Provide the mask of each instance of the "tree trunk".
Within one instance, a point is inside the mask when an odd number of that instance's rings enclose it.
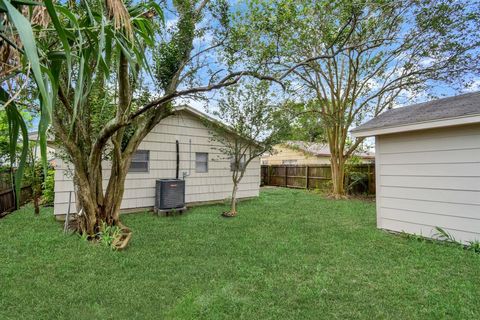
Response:
[[[104,195],[102,184],[97,182],[103,176],[93,175],[85,175],[80,172],[75,171],[75,176],[74,183],[77,189],[78,201],[82,209],[80,233],[85,233],[92,237],[97,233],[100,225],[104,222],[108,225],[115,226],[121,225],[119,217],[120,207],[124,192],[124,185],[126,176],[128,169],[121,165],[116,168],[112,168],[107,188]]]
[[[40,210],[39,201],[40,198],[38,194],[34,192],[33,199],[34,209],[34,213],[35,215],[39,215]]]
[[[345,196],[344,180],[345,178],[345,159],[342,157],[338,157],[332,154],[331,159],[331,168],[333,188],[333,195],[337,200]]]
[[[237,213],[236,208],[237,197],[238,183],[236,183],[234,182],[231,199],[231,206],[230,213],[232,216],[236,216]]]

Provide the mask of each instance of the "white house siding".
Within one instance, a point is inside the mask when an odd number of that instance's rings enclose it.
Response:
[[[176,156],[176,148],[175,141],[179,139],[180,159],[179,179],[182,177],[182,172],[189,172],[189,142],[191,138],[191,174],[186,179],[186,203],[192,203],[222,200],[230,197],[232,187],[230,167],[230,161],[214,147],[219,143],[212,142],[209,138],[210,134],[208,129],[199,118],[185,111],[177,115],[166,118],[151,132],[143,140],[138,150],[150,150],[149,173],[140,173],[132,172],[127,175],[123,200],[120,209],[129,209],[153,207],[155,196],[155,180],[163,178],[175,178]],[[69,166],[58,159],[55,175],[55,200],[54,213],[57,215],[66,213],[68,208],[69,194],[73,189]],[[260,161],[257,157],[250,163],[244,177],[239,186],[238,197],[242,198],[258,196],[260,181]],[[195,152],[208,152],[208,173],[195,173]],[[106,188],[110,172],[108,169],[109,163],[104,163],[104,188]],[[75,213],[76,209],[73,204],[71,211]],[[75,199],[72,191],[72,203]]]
[[[435,227],[440,227],[452,234],[458,240],[464,242],[480,239],[480,124],[377,136],[376,140],[377,190],[377,223],[379,228],[431,237],[437,233]]]

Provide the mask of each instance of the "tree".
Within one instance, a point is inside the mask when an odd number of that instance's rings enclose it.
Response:
[[[292,83],[303,88],[296,91],[308,100],[315,99],[320,107],[312,113],[322,121],[331,154],[333,192],[336,197],[342,197],[344,193],[345,162],[363,140],[359,139],[348,145],[349,129],[367,118],[375,116],[387,109],[406,101],[406,97],[424,93],[435,83],[455,84],[457,88],[462,86],[465,75],[479,72],[478,55],[479,35],[479,1],[414,0],[384,1],[330,1],[300,2],[284,0],[273,4],[269,1],[253,1],[255,15],[241,21],[246,33],[250,32],[249,25],[254,24],[256,28],[262,22],[257,21],[275,22],[273,26],[263,26],[270,34],[260,45],[267,43],[284,58],[277,63],[284,64],[299,61],[308,61],[292,73],[290,79]],[[329,53],[340,52],[329,59],[308,60],[324,49]],[[337,30],[342,26],[346,26],[340,41],[331,42],[339,36]]]
[[[271,150],[273,146],[278,140],[278,131],[272,126],[274,114],[280,107],[272,103],[272,96],[269,83],[265,82],[244,82],[241,84],[224,89],[217,108],[213,113],[223,124],[214,123],[209,125],[213,134],[211,139],[220,145],[217,149],[230,161],[233,185],[232,190],[230,211],[222,214],[226,216],[231,217],[237,215],[237,207],[236,209],[238,187],[250,163],[264,153]]]
[[[274,127],[276,127],[279,135],[278,139],[282,141],[291,140],[296,140],[310,142],[324,142],[325,140],[324,128],[321,119],[313,114],[318,110],[319,106],[315,100],[304,102],[288,102],[283,105],[283,109],[276,111],[273,119]]]
[[[8,137],[9,157],[12,168],[17,160],[16,153],[20,135],[22,136],[22,145],[17,164],[18,168],[13,179],[17,205],[19,204],[21,184],[28,153],[28,134],[26,120],[17,105],[19,98],[23,100],[28,94],[28,88],[31,88],[31,82],[33,78],[39,93],[40,107],[42,115],[39,126],[42,154],[46,155],[46,142],[45,138],[51,106],[51,94],[46,93],[47,84],[50,79],[43,75],[33,33],[32,26],[39,28],[45,28],[50,22],[46,8],[29,1],[18,1],[0,0],[0,36],[2,40],[0,44],[0,111],[5,112],[8,125]],[[52,5],[52,0],[46,0],[46,5]],[[46,156],[43,163],[46,169]],[[46,34],[39,34],[43,38]]]
[[[130,83],[138,77],[138,72],[145,67],[144,61],[145,47],[153,45],[155,24],[153,17],[163,15],[161,10],[153,1],[127,7],[119,0],[100,1],[62,2],[55,6],[52,1],[45,1],[44,6],[33,2],[13,4],[6,0],[0,3],[0,9],[8,13],[8,20],[1,20],[17,28],[10,28],[9,52],[16,51],[16,55],[8,54],[4,60],[13,65],[4,76],[7,81],[13,77],[34,78],[39,92],[41,111],[39,134],[42,156],[45,162],[46,131],[52,118],[55,135],[63,147],[67,158],[75,167],[75,183],[79,188],[79,199],[84,213],[81,218],[80,230],[93,238],[102,220],[112,224],[118,223],[118,213],[110,214],[117,206],[118,195],[123,192],[121,182],[124,176],[115,174],[119,166],[128,167],[118,155],[118,142],[122,139],[125,128],[133,122],[126,113],[130,111],[133,92]],[[2,88],[2,101],[9,117],[10,140],[16,143],[20,126],[27,142],[25,126],[16,106],[20,91],[9,93]],[[108,197],[104,197],[102,187],[101,160],[116,152],[113,156],[114,167],[108,190]],[[112,102],[111,87],[117,82],[120,95]],[[34,22],[42,16],[43,25]],[[113,149],[108,150],[107,144],[113,144]],[[22,65],[17,61],[27,61],[26,65]],[[112,81],[112,73],[118,81]],[[19,12],[27,12],[26,17]],[[28,6],[32,6],[33,10],[28,10]]]
[[[238,35],[242,34],[231,21],[231,12],[226,1],[195,1],[181,0],[175,1],[168,7],[160,7],[153,1],[129,3],[118,0],[77,2],[60,2],[55,5],[50,0],[45,2],[53,28],[40,28],[39,33],[47,33],[44,37],[35,37],[33,47],[31,37],[21,37],[22,43],[30,45],[26,59],[32,65],[32,75],[36,77],[38,69],[50,80],[49,85],[37,81],[42,100],[40,140],[42,146],[46,143],[44,132],[51,116],[55,136],[64,150],[65,156],[74,166],[74,183],[78,191],[78,200],[82,209],[80,231],[92,238],[103,224],[121,226],[119,214],[125,180],[132,157],[143,138],[164,118],[172,113],[171,103],[177,98],[190,97],[236,84],[244,77],[255,77],[261,80],[282,81],[305,61],[296,62],[278,70],[270,69],[268,62],[249,63],[234,58],[245,53],[246,48]],[[140,100],[139,94],[145,86],[151,86],[156,85],[155,94]],[[164,11],[175,16],[170,27],[164,27],[162,20]],[[309,60],[321,59],[332,56],[321,51]],[[108,184],[103,188],[103,169],[109,170]],[[110,168],[103,168],[101,162],[106,159],[110,162]],[[152,69],[151,56],[155,63]]]
[[[23,142],[15,144],[15,155],[13,159],[10,159],[10,149],[9,128],[7,116],[7,112],[4,110],[0,110],[0,166],[15,164],[19,162],[23,146]],[[19,108],[19,112],[21,116],[24,121],[27,128],[32,128],[33,126],[32,122],[33,120],[32,114],[24,108]]]
[[[29,148],[28,140],[22,139],[18,142],[11,138],[9,134],[13,131],[12,124],[8,117],[12,110],[0,110],[0,167],[2,167],[10,172],[10,185],[14,191],[15,203],[17,207],[20,203],[21,191],[24,170],[20,169],[20,174],[23,176],[19,176],[19,166],[27,166],[29,158],[23,159],[25,149]],[[33,120],[32,113],[27,110],[24,106],[18,106],[15,111],[20,115],[25,128],[32,128],[32,122]]]
[[[274,81],[278,78],[275,74],[264,74],[265,68],[229,62],[226,70],[221,62],[211,62],[213,51],[227,48],[230,27],[228,22],[229,8],[225,1],[194,1],[181,0],[173,2],[172,7],[160,8],[153,3],[126,6],[120,1],[108,1],[105,9],[103,4],[87,8],[87,1],[70,8],[76,15],[73,20],[69,14],[63,18],[68,24],[63,28],[74,28],[79,30],[79,35],[69,48],[78,50],[78,58],[72,66],[72,81],[68,77],[68,62],[61,73],[68,78],[58,84],[58,100],[53,113],[53,126],[55,133],[64,146],[67,156],[75,168],[74,182],[78,190],[78,199],[82,208],[81,232],[93,236],[104,221],[109,225],[121,225],[119,215],[125,180],[132,157],[144,137],[164,118],[172,114],[171,104],[175,99],[200,94],[236,84],[242,78],[247,76]],[[149,97],[145,100],[136,98],[144,85],[143,80],[150,78],[151,69],[156,86],[155,97]],[[176,17],[172,27],[164,28],[161,22],[154,23],[153,16],[161,17],[164,11],[173,12]],[[107,185],[104,192],[102,161],[107,157],[111,166]],[[207,34],[211,34],[211,43],[194,45]],[[113,87],[112,91],[118,94],[112,104],[107,92]],[[146,57],[152,55],[155,64],[152,69]],[[106,26],[102,21],[106,13],[111,24]],[[94,97],[103,102],[102,107],[92,102]],[[114,78],[114,83],[106,80]],[[95,14],[88,13],[95,10]]]
[[[74,166],[74,182],[82,212],[80,219],[80,232],[94,238],[102,224],[121,226],[119,211],[124,189],[125,178],[133,155],[143,138],[164,118],[170,115],[172,102],[179,97],[189,97],[235,84],[246,76],[255,77],[263,80],[280,81],[296,68],[295,64],[281,72],[270,72],[265,63],[245,65],[242,61],[215,59],[227,51],[230,58],[242,51],[238,44],[229,19],[230,11],[226,1],[175,1],[168,7],[161,7],[151,1],[130,4],[119,0],[100,1],[60,2],[55,5],[50,1],[45,1],[53,27],[39,32],[54,32],[54,36],[35,38],[37,55],[48,58],[41,61],[48,79],[52,79],[48,88],[53,93],[48,100],[55,108],[40,112],[46,124],[51,114],[54,134],[64,150],[65,156]],[[156,85],[155,96],[144,102],[137,98],[141,88],[152,84],[152,79]],[[104,189],[102,162],[106,158],[110,163],[108,182]],[[171,27],[165,28],[162,23],[163,12],[175,16]],[[146,57],[154,57],[155,64],[152,69]],[[315,59],[324,58],[325,54],[320,53]]]
[[[35,155],[36,148],[35,144],[34,146],[30,146],[27,170],[26,169],[26,174],[25,180],[30,184],[32,192],[32,197],[34,209],[34,214],[39,216],[40,210],[40,200],[42,193],[42,186],[44,178],[41,165],[36,159],[36,153]]]

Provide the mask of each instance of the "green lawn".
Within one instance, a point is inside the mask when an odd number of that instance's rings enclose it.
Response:
[[[0,220],[0,319],[121,319],[125,318],[188,319],[339,319],[354,318],[383,319],[437,319],[441,318],[480,319],[480,255],[456,247],[422,242],[388,234],[375,228],[375,208],[373,202],[327,200],[318,195],[299,190],[283,189],[262,190],[260,198],[240,203],[238,217],[231,219],[220,218],[220,213],[226,208],[222,205],[198,207],[179,217],[157,217],[147,213],[126,215],[123,220],[135,233],[127,251],[117,252],[83,242],[77,235],[63,236],[61,225],[55,222],[50,209],[44,209],[38,219],[33,216],[31,209],[23,209]]]

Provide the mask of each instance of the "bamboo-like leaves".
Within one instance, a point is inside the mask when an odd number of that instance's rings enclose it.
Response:
[[[50,16],[52,22],[60,40],[62,44],[64,51],[67,64],[68,76],[69,82],[71,77],[72,63],[71,51],[69,42],[67,34],[65,30],[61,24],[58,16],[54,6],[52,0],[45,0],[45,5]]]
[[[73,10],[64,2],[57,2],[50,0],[39,2],[28,0],[0,0],[0,12],[5,12],[14,34],[19,37],[22,45],[18,50],[23,56],[22,61],[28,62],[31,69],[30,75],[35,81],[39,92],[40,118],[38,131],[42,158],[45,169],[47,162],[47,131],[51,122],[52,112],[59,86],[61,84],[67,97],[72,97],[73,114],[69,120],[72,130],[85,105],[85,100],[92,88],[94,78],[101,73],[108,78],[112,69],[112,57],[117,56],[115,51],[121,51],[128,59],[133,73],[140,65],[149,71],[145,56],[145,46],[154,46],[155,30],[151,17],[156,17],[163,22],[163,11],[154,1],[126,6],[123,17],[134,30],[136,37],[130,37],[125,33],[128,27],[118,25],[120,20],[111,21],[105,14],[103,1],[98,0],[98,6],[92,6],[87,2],[82,2]],[[10,132],[11,151],[14,152],[21,132],[24,142],[16,180],[20,183],[27,154],[28,134],[26,126],[14,103],[10,103],[7,107]],[[55,36],[59,41],[52,43],[35,37],[30,21],[19,9],[18,5],[30,7],[38,5],[45,6],[53,28],[45,29],[49,36]],[[0,103],[8,101],[9,94],[1,87],[2,93]],[[65,83],[60,83],[62,74],[67,75]],[[11,159],[16,159],[13,153]]]
[[[46,132],[51,121],[52,107],[51,93],[48,92],[41,66],[37,48],[36,42],[30,22],[7,0],[0,0],[0,7],[6,11],[10,21],[15,28],[23,45],[23,53],[31,66],[33,77],[37,85],[40,95],[41,117],[39,124],[40,147],[44,164],[44,168],[46,168]],[[19,135],[20,130],[23,138],[22,150],[15,177],[15,190],[17,205],[19,205],[21,185],[22,180],[28,153],[28,132],[25,123],[14,102],[10,101],[9,105],[5,107],[9,124],[10,152],[11,164],[13,167],[15,160],[15,153]],[[10,95],[1,87],[1,99],[4,103]],[[33,3],[28,2],[23,4],[33,5]]]
[[[36,43],[32,28],[28,20],[7,0],[0,0],[6,9],[10,20],[15,27],[22,42],[24,51],[27,58],[31,65],[33,75],[43,101],[43,106],[42,113],[46,113],[46,119],[50,120],[52,107],[50,101],[50,96],[47,91],[47,87],[44,80],[40,65]]]
[[[12,102],[7,92],[0,86],[0,102],[4,103],[8,101],[10,102],[5,108],[8,122],[9,136],[9,150],[11,166],[13,167],[16,162],[16,149],[20,132],[22,135],[22,149],[14,179],[14,189],[17,208],[20,202],[21,188],[21,184],[27,159],[28,151],[28,133],[26,125],[13,100]]]

